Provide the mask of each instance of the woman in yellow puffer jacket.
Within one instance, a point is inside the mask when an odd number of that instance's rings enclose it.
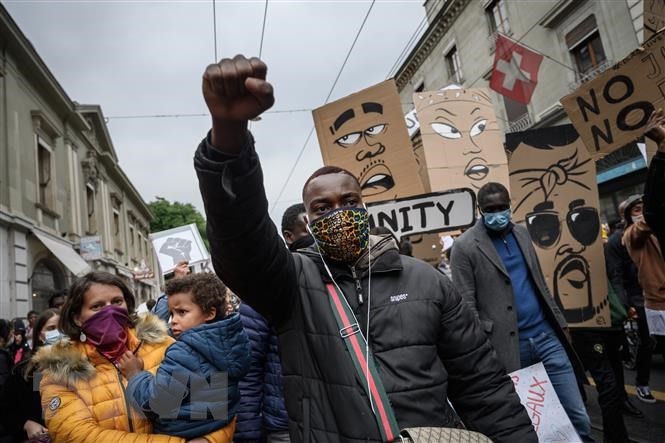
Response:
[[[182,438],[152,434],[152,424],[140,411],[131,408],[129,398],[125,396],[126,381],[116,366],[116,361],[129,349],[143,361],[144,369],[154,374],[163,359],[166,349],[174,341],[167,333],[165,324],[151,313],[134,320],[128,313],[134,311],[135,301],[132,293],[122,280],[112,274],[101,272],[92,272],[74,282],[61,313],[59,328],[67,337],[53,345],[42,347],[35,357],[43,376],[40,385],[43,412],[49,435],[54,442],[184,442]],[[227,426],[203,437],[209,443],[231,443],[235,426],[234,421]]]

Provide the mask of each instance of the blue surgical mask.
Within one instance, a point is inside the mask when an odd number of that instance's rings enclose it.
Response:
[[[483,213],[483,218],[485,226],[490,229],[496,231],[501,231],[507,227],[511,220],[511,209],[509,208],[502,211],[490,213]]]
[[[47,345],[51,345],[60,340],[60,338],[64,337],[64,333],[63,335],[59,330],[55,329],[54,330],[46,331],[44,332],[45,338],[44,343]]]

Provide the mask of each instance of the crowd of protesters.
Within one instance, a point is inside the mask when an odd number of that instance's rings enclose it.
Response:
[[[0,442],[98,441],[129,442],[380,442],[400,441],[400,428],[446,428],[456,439],[471,431],[476,441],[537,442],[537,434],[508,373],[542,362],[558,398],[581,441],[594,442],[583,389],[587,370],[596,384],[606,442],[629,442],[623,415],[644,416],[625,391],[622,362],[626,347],[624,321],[636,320],[640,342],[635,363],[637,399],[648,404],[656,401],[649,388],[652,341],[647,318],[665,310],[665,117],[661,111],[654,112],[644,132],[659,144],[650,166],[644,194],[632,196],[619,206],[623,217],[605,243],[611,328],[571,330],[549,291],[527,229],[512,222],[509,190],[499,183],[488,183],[478,191],[479,220],[457,239],[438,269],[412,256],[411,243],[379,228],[371,230],[357,177],[340,167],[328,166],[315,171],[302,187],[302,202],[286,209],[279,234],[268,216],[261,166],[247,123],[271,107],[275,99],[262,61],[238,56],[208,67],[203,77],[203,94],[213,121],[212,129],[199,146],[193,158],[206,213],[213,265],[217,274],[191,273],[188,262],[179,262],[160,296],[144,312],[137,309],[133,293],[120,277],[94,271],[74,281],[66,292],[53,293],[45,312],[29,311],[26,317],[0,321]]]

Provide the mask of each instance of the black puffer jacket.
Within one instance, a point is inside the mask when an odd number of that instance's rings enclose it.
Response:
[[[346,349],[330,306],[324,282],[329,280],[318,255],[313,252],[291,254],[285,247],[268,215],[262,172],[250,139],[238,157],[228,157],[212,149],[206,140],[200,146],[194,158],[208,221],[208,232],[215,270],[229,287],[275,326],[278,333],[284,380],[284,389],[291,437],[294,442],[380,442],[380,435],[368,400]],[[380,376],[401,427],[447,426],[447,395],[469,428],[484,433],[497,442],[536,442],[537,438],[527,415],[486,337],[448,279],[424,262],[398,254],[397,249],[378,242],[372,249],[371,284],[371,318],[369,338]],[[330,270],[365,330],[369,294],[366,255],[355,268],[332,266]],[[356,288],[359,283],[366,302],[360,304]]]

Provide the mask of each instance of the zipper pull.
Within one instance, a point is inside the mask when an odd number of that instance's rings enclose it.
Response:
[[[357,295],[359,304],[363,304],[364,300],[363,301],[363,296],[361,283],[357,276],[355,269],[352,265],[350,268],[354,279],[356,284]]]

